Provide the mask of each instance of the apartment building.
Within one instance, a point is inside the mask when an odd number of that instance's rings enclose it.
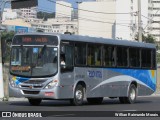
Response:
[[[157,42],[160,42],[160,0],[149,0],[150,4],[149,9],[148,7],[149,12],[149,16],[150,20],[148,25],[148,29],[149,33],[155,37]]]
[[[9,8],[4,8],[2,19],[2,21],[16,19],[17,17],[17,12],[16,12],[13,10]]]
[[[72,19],[71,18],[72,12],[72,7],[71,3],[69,3],[64,1],[58,0],[60,1],[56,1],[56,18],[65,18],[63,17],[68,18]]]
[[[136,35],[138,31],[138,5],[137,0],[95,0],[97,1],[87,2],[83,2],[79,4],[80,11],[79,9],[78,14],[78,27],[79,25],[78,33],[81,35],[86,35],[98,37],[110,38],[119,39],[134,40]],[[142,29],[148,24],[148,4],[149,6],[148,0],[141,0],[141,5],[142,9],[141,12],[143,16],[141,21]],[[147,28],[146,31],[144,32],[147,32]]]
[[[70,32],[72,34],[77,34],[77,21],[72,21],[68,18],[57,18],[53,19],[49,19],[46,21],[40,20],[36,22],[34,21],[31,22],[32,27],[37,30],[42,30],[40,31],[51,33],[51,32],[55,33],[64,34],[66,32]]]
[[[18,18],[26,19],[25,20],[26,22],[30,22],[34,19],[37,18],[37,9],[39,8],[35,7],[30,7],[32,8],[27,8],[17,9]]]

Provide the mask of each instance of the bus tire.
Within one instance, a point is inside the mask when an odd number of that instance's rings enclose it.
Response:
[[[79,106],[83,104],[84,94],[84,87],[80,84],[76,86],[74,93],[74,98],[70,100],[70,102],[72,105]]]
[[[135,85],[133,84],[131,84],[129,89],[128,96],[126,99],[126,103],[132,104],[135,103],[137,96],[137,89]]]
[[[88,103],[91,104],[101,104],[103,100],[103,97],[99,97],[97,98],[87,98]]]
[[[28,98],[29,103],[34,106],[36,106],[40,105],[40,104],[42,100],[43,99],[36,99]]]
[[[119,97],[120,104],[121,103],[123,104],[126,103],[127,99],[127,97]]]

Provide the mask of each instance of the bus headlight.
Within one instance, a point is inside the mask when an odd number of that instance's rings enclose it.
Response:
[[[13,87],[18,87],[18,86],[13,79],[10,79],[10,85]]]
[[[54,80],[50,82],[45,88],[46,89],[50,89],[57,85],[58,81],[59,80]]]

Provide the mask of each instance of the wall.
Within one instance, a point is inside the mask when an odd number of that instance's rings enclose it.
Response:
[[[115,18],[116,18],[115,14],[101,14],[104,13],[115,13],[115,1],[110,1],[108,2],[84,2],[79,4],[79,8],[78,15],[79,19],[78,20],[78,34],[81,35],[85,35],[97,37],[112,38],[116,37],[115,36]],[[102,12],[103,13],[87,12],[90,11]],[[80,10],[81,9],[83,10]]]

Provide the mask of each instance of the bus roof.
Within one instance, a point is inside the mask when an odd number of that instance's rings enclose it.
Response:
[[[156,48],[156,45],[155,44],[147,43],[140,42],[134,41],[124,40],[108,39],[110,38],[94,37],[86,36],[76,35],[62,34],[46,33],[25,33],[23,34],[15,34],[18,35],[46,35],[59,36],[60,40],[65,40],[69,41],[82,42],[92,43],[103,44],[118,45],[124,46],[137,47],[152,48]]]

